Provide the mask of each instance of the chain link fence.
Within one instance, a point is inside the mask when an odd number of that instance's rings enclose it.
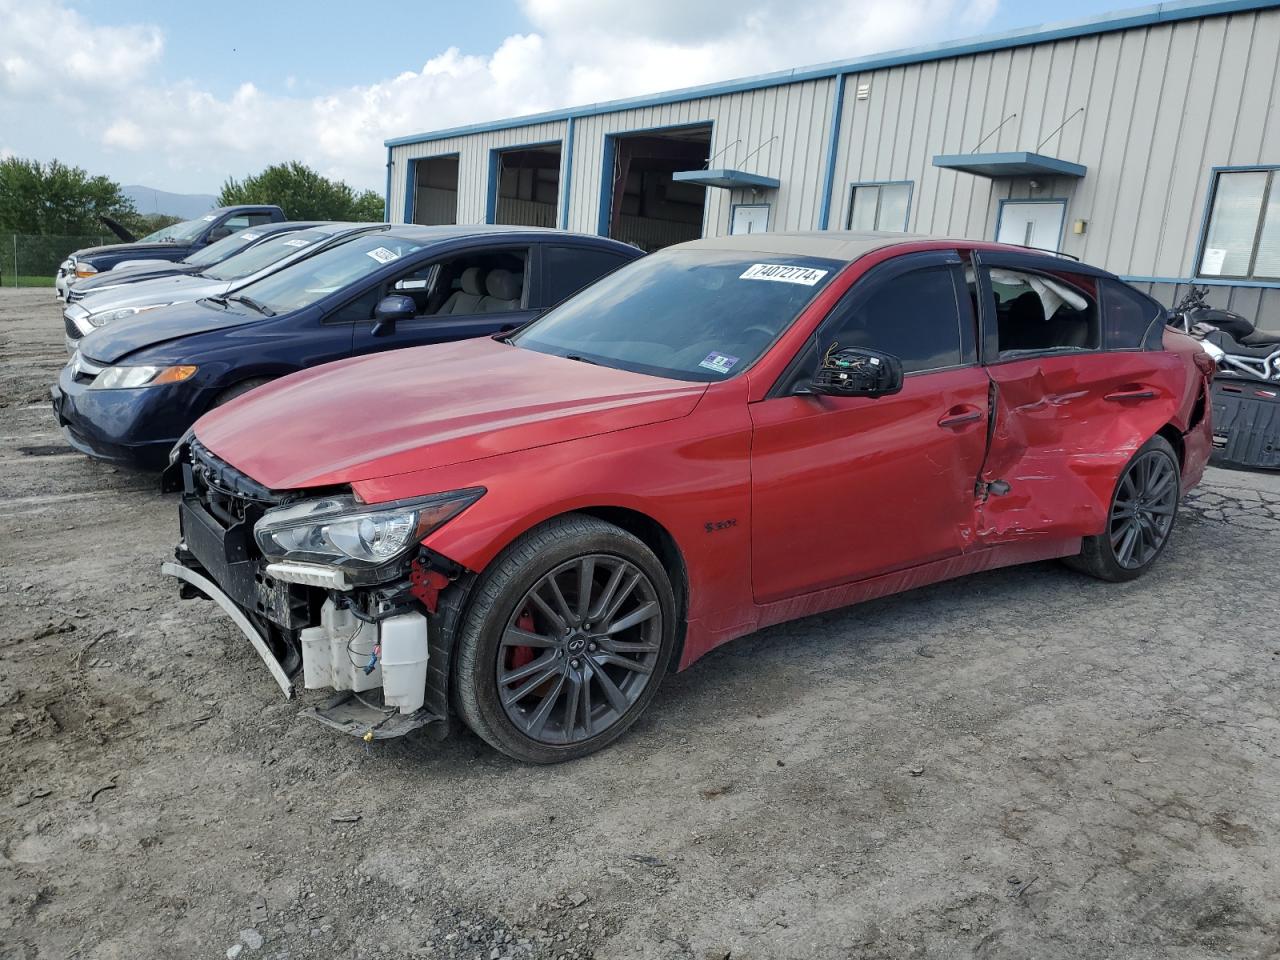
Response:
[[[52,286],[54,277],[60,264],[73,252],[83,248],[120,242],[114,235],[46,235],[0,234],[0,286]]]

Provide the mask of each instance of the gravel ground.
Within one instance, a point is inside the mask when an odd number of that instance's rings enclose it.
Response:
[[[1280,520],[1280,483],[1217,470],[1182,510],[1174,542],[1151,576],[1130,585],[1101,585],[1051,563],[980,575],[767,630],[735,643],[666,682],[647,718],[612,750],[570,765],[536,769],[512,764],[468,734],[365,746],[297,717],[242,637],[206,603],[181,602],[157,569],[176,539],[175,501],[157,495],[153,480],[98,465],[65,449],[47,407],[47,386],[64,360],[58,312],[48,290],[4,291],[0,301],[0,596],[0,957],[9,958],[771,958],[1009,957],[1166,958],[1280,956],[1280,640],[1276,628],[1280,579],[1272,564]]]

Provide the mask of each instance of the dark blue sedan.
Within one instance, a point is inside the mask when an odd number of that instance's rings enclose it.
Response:
[[[101,327],[85,336],[52,390],[53,410],[69,444],[90,456],[144,469],[162,468],[173,445],[203,413],[270,380],[315,365],[365,353],[493,334],[521,325],[574,292],[642,254],[639,249],[607,238],[525,227],[400,225],[379,228],[324,250],[222,296],[158,309]]]

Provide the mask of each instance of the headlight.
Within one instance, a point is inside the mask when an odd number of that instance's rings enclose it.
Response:
[[[137,366],[113,366],[102,371],[90,386],[90,389],[111,389],[134,388],[182,382],[192,378],[199,367],[192,365],[157,366],[155,365],[139,365]]]
[[[107,323],[115,321],[172,304],[155,304],[104,311],[99,313],[91,313],[85,318],[93,327],[100,327]]]
[[[86,278],[94,275],[98,273],[98,269],[90,264],[75,261],[73,264],[75,277],[80,278]]]
[[[379,567],[402,557],[426,535],[457,515],[484,494],[484,488],[470,488],[416,499],[371,506],[360,505],[352,496],[337,496],[311,500],[268,510],[254,526],[255,538],[264,555],[270,559],[285,559],[330,564],[358,571]]]

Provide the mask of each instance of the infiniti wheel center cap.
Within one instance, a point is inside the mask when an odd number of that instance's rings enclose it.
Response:
[[[572,654],[580,653],[586,647],[586,638],[580,634],[575,634],[567,643],[567,650]]]

